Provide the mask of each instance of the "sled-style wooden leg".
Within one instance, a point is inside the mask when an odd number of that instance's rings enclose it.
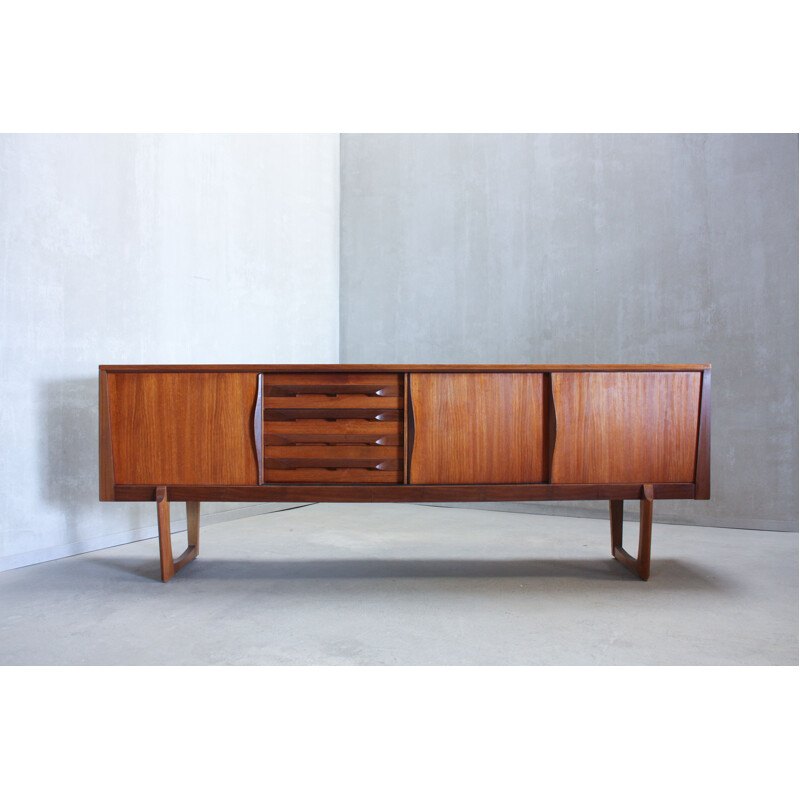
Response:
[[[187,502],[187,527],[188,547],[176,561],[173,557],[170,529],[170,510],[166,487],[161,486],[156,488],[156,497],[158,516],[159,544],[162,582],[167,582],[182,568],[199,554],[199,502],[195,501]]]
[[[636,574],[643,580],[648,580],[650,572],[651,540],[653,505],[654,494],[652,485],[646,483],[642,488],[642,496],[640,502],[640,521],[638,555],[635,559],[622,547],[623,517],[623,510],[624,500],[609,500],[610,508],[611,542],[613,556]]]

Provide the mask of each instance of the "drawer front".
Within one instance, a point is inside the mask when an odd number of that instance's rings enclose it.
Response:
[[[372,373],[283,373],[262,375],[263,439],[263,483],[402,483],[404,474],[403,450],[404,386],[403,375]]]

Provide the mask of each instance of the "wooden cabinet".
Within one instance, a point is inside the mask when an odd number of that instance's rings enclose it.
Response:
[[[100,368],[100,500],[157,500],[164,581],[198,553],[197,504],[201,501],[402,502],[607,499],[611,502],[612,553],[643,577],[648,576],[650,523],[653,499],[709,498],[710,406],[710,368],[706,365],[411,365],[235,365],[227,366],[105,366]],[[179,560],[172,560],[168,531],[170,499],[190,503],[190,547]],[[643,503],[640,558],[631,558],[621,546],[621,503],[628,498]]]

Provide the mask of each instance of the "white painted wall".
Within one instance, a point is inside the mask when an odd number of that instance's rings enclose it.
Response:
[[[101,363],[277,363],[338,361],[339,135],[2,135],[0,147],[0,570],[155,535],[152,504],[98,503],[97,448],[97,366]],[[204,504],[207,513],[225,516],[249,512],[235,504]],[[176,504],[174,516],[179,528],[182,506]]]

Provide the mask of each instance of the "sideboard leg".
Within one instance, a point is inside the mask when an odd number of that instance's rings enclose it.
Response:
[[[639,575],[645,581],[649,579],[651,554],[651,541],[654,495],[652,485],[648,484],[643,487],[643,494],[640,504],[639,544],[638,553]]]
[[[199,525],[200,505],[200,501],[186,501],[187,521],[187,534],[189,547],[194,547],[195,550],[194,557],[199,556]]]
[[[623,514],[624,500],[609,500],[610,512],[611,544],[611,550],[612,556],[615,556],[616,549],[622,547],[623,519]]]
[[[610,501],[612,548],[614,557],[645,581],[649,578],[650,570],[652,521],[654,494],[652,484],[645,484],[642,488],[642,494],[640,502],[640,518],[638,556],[634,559],[622,546],[622,511],[623,501]]]
[[[199,554],[199,501],[187,502],[187,525],[188,547],[177,560],[173,558],[170,527],[170,508],[166,487],[162,486],[156,488],[156,497],[158,516],[159,544],[162,582],[167,582],[182,568]]]
[[[161,568],[161,576],[162,582],[168,582],[175,573],[171,540],[170,523],[170,507],[166,487],[157,487],[156,495],[158,522],[159,545]]]

